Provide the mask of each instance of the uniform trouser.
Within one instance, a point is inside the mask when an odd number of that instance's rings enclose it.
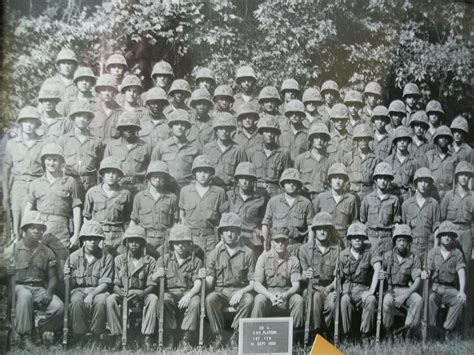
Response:
[[[194,295],[191,299],[187,308],[185,309],[178,309],[178,301],[186,294],[184,293],[174,293],[164,292],[164,328],[174,330],[178,328],[178,323],[179,319],[182,319],[180,328],[184,331],[194,331],[198,329],[200,314],[200,295]]]
[[[223,309],[229,306],[229,302],[233,294],[241,288],[221,288],[214,291],[207,295],[205,304],[206,308],[206,311],[212,331],[216,333],[225,327],[224,316]],[[239,319],[244,318],[248,318],[251,314],[254,301],[253,295],[249,293],[244,293],[239,303],[236,307],[236,314],[234,317],[231,327],[235,330],[239,330]]]
[[[55,215],[47,214],[42,213],[42,216],[47,227],[46,233],[50,233],[61,241],[65,247],[68,247],[71,235],[69,227],[69,218],[64,216]]]
[[[71,295],[70,306],[69,306],[73,332],[79,335],[87,333],[89,330],[94,334],[103,334],[105,331],[105,327],[107,318],[106,313],[106,300],[109,294],[108,291],[95,296],[91,306],[87,306],[84,302],[84,298],[96,288],[94,287],[86,287],[84,288],[77,288],[71,291]]]
[[[429,322],[430,326],[436,326],[436,317],[439,308],[442,304],[447,306],[448,310],[446,318],[443,324],[443,328],[447,330],[452,330],[457,324],[461,317],[463,308],[463,304],[461,300],[457,298],[458,290],[454,287],[442,285],[435,285],[436,290],[433,290],[429,295]]]
[[[405,326],[410,329],[415,329],[419,324],[421,317],[422,308],[423,304],[423,300],[421,296],[417,293],[413,292],[406,300],[404,304],[408,307],[405,322]],[[393,325],[395,311],[394,298],[404,293],[408,290],[408,287],[394,287],[393,289],[385,294],[383,300],[383,324],[386,329],[390,329]]]
[[[323,286],[314,286],[312,293],[312,302],[311,306],[312,312],[312,325],[313,329],[322,329],[325,325],[327,329],[333,320],[335,304],[335,297],[334,292],[327,292]],[[307,291],[306,289],[303,296],[306,298],[307,296]]]
[[[152,335],[155,331],[157,323],[159,309],[158,306],[158,297],[154,294],[149,293],[145,297],[143,304],[143,306],[141,333],[145,335]],[[123,297],[117,294],[111,294],[106,299],[107,317],[107,321],[112,335],[117,335],[122,334],[122,309]],[[129,301],[129,305],[135,301],[133,300]]]
[[[124,232],[124,227],[120,225],[104,225],[103,228],[105,238],[104,245],[106,249],[111,255],[116,256],[122,251],[122,239]]]
[[[263,295],[259,294],[255,296],[254,304],[251,315],[251,318],[261,318],[266,316],[270,316],[276,310],[289,312],[290,315],[293,319],[293,328],[297,329],[303,327],[304,323],[303,316],[304,304],[304,300],[302,296],[298,294],[293,294],[284,304],[277,306],[273,306],[270,300]],[[278,293],[284,292],[288,289],[282,288],[269,288],[268,291],[273,294]]]
[[[55,331],[61,329],[64,315],[64,304],[55,294],[48,305],[41,304],[39,298],[42,293],[46,292],[45,288],[17,284],[15,288],[16,298],[16,332],[21,335],[25,334],[26,335],[30,334],[34,326],[34,309],[46,310],[46,317],[38,322],[39,331]]]
[[[27,201],[27,193],[29,189],[29,186],[32,180],[13,177],[13,181],[10,192],[10,196],[13,227],[14,227],[13,232],[17,233],[21,233],[20,229],[21,221],[23,216],[23,212]],[[6,208],[6,206],[3,207]],[[20,237],[20,235],[17,236]]]
[[[472,316],[472,303],[474,295],[474,286],[470,280],[472,253],[472,239],[474,236],[474,228],[469,225],[457,225],[459,229],[458,232],[459,236],[458,241],[465,257],[466,269],[466,288],[465,292],[467,297],[465,311],[465,329],[469,329],[471,324]]]
[[[343,330],[343,334],[348,334],[351,329],[352,312],[354,311],[354,308],[362,309],[362,316],[360,328],[360,331],[365,334],[369,333],[374,326],[377,307],[377,302],[375,296],[373,295],[368,296],[363,303],[361,296],[363,292],[368,291],[370,287],[360,284],[352,284],[349,293],[344,293],[341,298],[341,306],[340,304]]]

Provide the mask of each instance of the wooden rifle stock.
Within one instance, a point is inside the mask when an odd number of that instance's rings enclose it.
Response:
[[[383,298],[384,282],[385,276],[383,270],[382,270],[378,272],[379,286],[379,295],[377,313],[376,334],[376,345],[378,346],[380,342],[381,327],[382,319],[382,312]]]
[[[202,281],[201,285],[200,306],[200,316],[199,337],[199,345],[201,348],[204,344],[204,329],[205,309],[206,287],[206,278],[203,278]],[[204,249],[204,268],[206,268],[206,252]]]
[[[422,344],[424,348],[426,344],[427,334],[428,309],[429,287],[429,275],[427,275],[427,277],[423,282],[423,290],[422,294],[423,300],[423,306],[422,329]],[[424,256],[424,263],[423,267],[426,273],[427,271],[428,274],[428,252],[426,249]]]
[[[165,279],[166,275],[165,264],[164,260],[166,256],[166,241],[165,239],[163,246],[163,254],[161,259],[162,261],[162,267],[164,271],[164,275],[160,278],[159,287],[159,320],[158,341],[158,347],[161,348],[163,347],[164,325],[164,299]]]
[[[12,348],[16,343],[16,300],[16,269],[14,275],[10,275],[10,303],[11,309],[10,307],[11,335],[10,341]],[[10,264],[14,269],[15,267],[16,242],[17,241],[13,241],[12,253],[11,264]],[[9,220],[6,222],[9,223]]]
[[[68,317],[70,298],[70,269],[68,272],[64,274],[65,292],[64,310],[63,327],[63,334],[62,345],[65,350],[67,349],[68,343],[68,321],[69,323]],[[69,254],[69,246],[67,247],[68,255],[67,259],[68,267],[69,269],[70,267]]]
[[[129,272],[128,268],[129,256],[128,242],[127,244],[126,259],[124,263],[124,282],[125,296],[123,297],[122,310],[122,347],[125,348],[127,344],[127,339],[128,317],[128,307],[129,285]]]
[[[341,283],[340,276],[340,246],[338,243],[338,250],[336,266],[335,273],[335,294],[336,292],[335,300],[334,323],[334,345],[337,347],[339,344],[339,326],[340,304]]]
[[[304,339],[304,346],[306,352],[309,340],[310,323],[312,306],[313,291],[313,288],[314,278],[308,280],[307,295],[306,316],[305,320]],[[313,238],[312,247],[312,251],[311,268],[313,272],[313,277],[314,277],[314,269],[315,247],[315,237],[316,239],[315,235]]]

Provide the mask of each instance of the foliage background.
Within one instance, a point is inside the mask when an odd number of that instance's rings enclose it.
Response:
[[[258,73],[260,87],[270,84],[279,86],[284,78],[295,77],[303,87],[318,86],[328,78],[336,80],[342,89],[353,88],[361,90],[368,81],[375,80],[381,83],[384,89],[386,104],[400,96],[404,83],[416,81],[423,90],[423,100],[438,99],[444,106],[449,120],[461,113],[471,120],[473,95],[472,18],[472,3],[441,0],[286,0],[274,1],[252,0],[203,1],[165,0],[134,0],[109,2],[96,0],[10,0],[5,3],[3,74],[2,92],[3,112],[0,129],[5,128],[14,119],[19,108],[27,104],[35,104],[36,96],[43,80],[55,73],[54,57],[63,45],[73,48],[84,65],[92,66],[98,75],[102,70],[106,57],[114,52],[124,52],[131,66],[139,67],[147,79],[153,63],[162,59],[169,61],[175,69],[176,76],[191,79],[194,70],[203,65],[215,70],[219,82],[232,82],[236,67],[249,63]]]

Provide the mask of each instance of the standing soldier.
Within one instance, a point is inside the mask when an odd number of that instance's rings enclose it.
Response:
[[[73,76],[78,64],[78,62],[75,52],[68,48],[62,48],[58,54],[56,58],[56,68],[58,71],[58,73],[52,77],[45,80],[43,85],[53,86],[59,89],[61,98],[61,101],[66,101],[68,98],[77,96],[77,88],[73,82]]]
[[[260,92],[259,97],[259,101],[261,116],[269,116],[276,119],[279,123],[279,125],[285,124],[286,118],[280,114],[279,108],[282,103],[280,95],[275,87],[271,86],[265,86]]]
[[[419,168],[415,173],[414,181],[416,190],[414,195],[402,203],[402,219],[403,223],[408,224],[412,230],[412,235],[414,239],[413,253],[421,257],[425,251],[432,247],[434,242],[433,233],[438,226],[440,221],[440,209],[439,204],[434,198],[430,196],[430,189],[433,183],[433,177],[430,170],[426,168]]]
[[[405,104],[406,118],[405,122],[403,124],[406,126],[408,126],[411,120],[411,116],[420,108],[418,107],[421,96],[419,88],[415,83],[410,82],[404,86],[402,98]]]
[[[459,160],[463,160],[467,161],[472,164],[474,164],[474,155],[473,150],[465,141],[466,137],[469,133],[469,126],[467,120],[461,116],[457,116],[452,122],[450,126],[453,136],[453,141],[451,145],[450,149],[453,155],[457,156]]]
[[[216,85],[216,81],[214,72],[210,69],[206,67],[203,67],[198,70],[195,76],[195,84],[196,84],[198,88],[207,90],[209,93],[214,91],[214,89]]]
[[[380,105],[375,107],[372,113],[371,122],[374,129],[374,134],[373,149],[374,153],[379,159],[383,160],[387,158],[392,152],[393,147],[392,143],[392,139],[390,135],[387,131],[387,127],[390,123],[390,119],[388,111],[385,106]]]
[[[259,256],[263,250],[262,237],[262,227],[261,223],[265,213],[265,209],[268,198],[266,191],[256,187],[257,183],[257,178],[255,166],[249,162],[242,162],[237,167],[235,171],[234,178],[236,184],[235,188],[227,192],[227,198],[229,205],[229,212],[237,214],[242,220],[241,234],[244,244],[250,248]]]
[[[285,104],[285,115],[287,119],[287,124],[281,126],[282,131],[279,137],[279,143],[282,149],[287,150],[290,154],[292,161],[294,161],[298,155],[306,151],[308,146],[307,137],[307,129],[303,123],[306,117],[303,103],[298,100],[292,100]]]
[[[213,97],[213,101],[215,104],[213,115],[215,115],[221,112],[227,112],[233,115],[236,113],[233,109],[234,97],[232,88],[228,85],[218,85],[215,90]]]
[[[146,113],[141,122],[141,129],[138,136],[147,143],[151,147],[155,147],[160,142],[167,139],[171,135],[171,131],[168,125],[168,121],[167,117],[163,112],[164,109],[169,103],[166,92],[163,89],[155,87],[146,92],[144,103],[146,107]]]
[[[41,125],[40,114],[37,109],[31,106],[26,106],[20,110],[16,123],[19,127],[18,135],[7,142],[3,162],[3,207],[5,210],[10,209],[12,216],[12,231],[15,239],[21,238],[20,225],[22,218],[23,210],[27,200],[27,193],[31,182],[35,179],[40,177],[43,173],[41,162],[41,152],[43,145],[43,141],[36,133],[36,129]]]
[[[128,69],[128,65],[125,57],[120,53],[114,53],[108,57],[105,68],[107,72],[115,78],[118,85],[120,85]]]
[[[192,111],[190,119],[191,123],[191,127],[188,132],[187,137],[189,141],[195,141],[201,148],[206,144],[214,140],[215,134],[212,123],[213,119],[210,113],[213,107],[213,103],[210,94],[206,89],[200,88],[193,92],[190,99],[189,104],[193,110]]]
[[[97,105],[98,101],[96,97],[93,95],[92,90],[96,83],[96,78],[92,70],[88,67],[79,67],[75,70],[73,81],[77,88],[77,94],[59,103],[58,108],[58,112],[65,117],[69,116],[72,104],[77,101],[87,102],[93,106]]]
[[[210,184],[211,179],[215,172],[214,166],[209,158],[205,154],[197,157],[193,162],[192,171],[195,181],[181,189],[179,198],[180,220],[191,229],[194,244],[201,248],[204,253],[210,252],[217,244],[215,230],[219,222],[221,215],[226,209],[226,197],[224,189]]]
[[[38,128],[37,133],[46,141],[56,142],[59,137],[72,129],[72,123],[63,116],[57,112],[56,108],[60,100],[60,92],[56,87],[48,85],[43,85],[40,90],[38,95],[38,99],[41,109],[41,118],[42,124],[40,128]]]
[[[362,201],[360,213],[360,221],[366,225],[369,241],[373,251],[379,250],[379,244],[385,252],[393,247],[390,239],[394,225],[401,221],[401,206],[398,197],[389,192],[390,183],[394,177],[390,164],[383,162],[377,165],[374,170],[373,179],[375,183],[375,190],[367,195]]]
[[[160,61],[154,64],[152,71],[151,77],[155,86],[160,88],[167,92],[168,92],[172,83],[174,76],[174,72],[172,66],[168,62],[164,61]]]
[[[278,145],[277,138],[281,133],[278,121],[274,118],[264,116],[259,121],[257,126],[258,132],[262,136],[263,144],[252,147],[246,151],[248,161],[252,162],[256,168],[258,180],[258,186],[265,188],[270,196],[274,196],[280,193],[280,188],[278,184],[279,178],[284,170],[291,167],[291,158],[289,153]]]
[[[318,108],[318,112],[322,117],[324,122],[329,122],[331,117],[331,112],[334,105],[338,102],[340,98],[339,87],[335,81],[331,80],[327,80],[322,84],[321,89],[321,94],[324,100],[324,104]],[[332,122],[330,122],[330,130],[332,127]],[[347,113],[347,120],[348,118],[348,111]]]
[[[330,112],[331,128],[330,130],[331,134],[331,139],[328,144],[327,151],[333,158],[339,158],[344,155],[344,154],[353,150],[353,146],[352,137],[349,133],[346,128],[349,117],[349,112],[347,108],[344,104],[338,103],[332,107]]]
[[[241,229],[242,221],[239,216],[233,213],[223,213],[217,231],[222,241],[209,254],[206,267],[208,275],[206,279],[207,289],[212,291],[207,295],[205,305],[211,329],[215,336],[214,346],[222,346],[225,325],[223,309],[228,306],[236,307],[236,312],[231,327],[234,332],[231,339],[231,345],[235,347],[238,339],[239,319],[250,317],[254,298],[252,294],[254,287],[253,281],[256,261],[256,256],[251,249],[241,243]]]
[[[177,196],[167,188],[171,183],[171,177],[166,163],[162,161],[151,161],[147,169],[146,175],[146,179],[149,183],[147,188],[136,195],[133,202],[133,209],[131,215],[131,224],[139,225],[145,229],[145,235],[147,243],[153,250],[152,254],[157,253],[158,249],[163,246],[169,230],[179,218],[179,213]]]
[[[244,150],[231,138],[236,129],[236,122],[231,114],[223,112],[218,114],[214,119],[213,124],[213,128],[215,132],[216,139],[203,147],[203,154],[209,157],[210,160],[215,169],[214,177],[213,179],[215,184],[221,186],[227,191],[233,187],[233,177],[236,167],[241,161],[246,160],[246,156]]]
[[[375,82],[369,82],[365,87],[364,91],[365,105],[362,109],[362,113],[361,114],[363,119],[365,119],[366,123],[369,123],[373,115],[373,111],[377,106],[381,104],[382,100],[382,89],[379,83]]]
[[[70,275],[71,289],[71,293],[69,309],[74,340],[80,340],[88,331],[92,332],[97,341],[101,334],[105,334],[106,318],[106,300],[109,294],[109,289],[113,282],[113,257],[100,248],[99,243],[104,240],[104,236],[101,225],[95,221],[88,221],[82,226],[80,236],[81,248],[71,254],[65,264],[64,273]]]
[[[41,336],[46,331],[58,331],[61,327],[64,310],[63,302],[54,294],[58,283],[55,254],[41,243],[46,227],[39,213],[35,211],[29,211],[24,214],[21,226],[25,236],[16,243],[12,257],[14,266],[8,266],[9,275],[15,278],[16,312],[16,332],[21,338],[21,343],[25,350],[34,352],[34,345],[32,341],[32,331],[35,326],[33,309],[41,309],[46,311],[46,318],[38,320],[38,331]]]
[[[145,232],[143,228],[139,226],[130,226],[125,232],[122,242],[126,248],[125,252],[115,257],[114,266],[113,293],[106,298],[106,310],[107,320],[111,334],[114,338],[114,350],[119,350],[122,346],[122,340],[120,335],[128,329],[122,329],[122,312],[121,307],[124,297],[127,297],[128,302],[134,304],[143,309],[141,332],[145,337],[145,351],[153,351],[153,341],[152,337],[157,328],[158,310],[158,297],[154,292],[157,285],[152,276],[155,269],[156,263],[155,259],[144,252],[146,245]]]
[[[440,101],[432,100],[427,103],[425,110],[429,121],[429,126],[427,130],[427,139],[431,139],[435,133],[436,129],[442,125],[444,120],[444,115],[445,113],[442,107]]]
[[[143,99],[141,99],[140,94],[142,94],[144,88],[143,87],[140,79],[138,76],[129,74],[124,78],[120,87],[121,91],[120,94],[122,98],[118,97],[117,100],[122,107],[122,111],[129,112],[137,114],[140,118],[140,120],[145,116],[146,112],[142,105]],[[146,94],[144,94],[145,99]]]
[[[363,101],[361,93],[357,91],[353,90],[349,90],[344,97],[344,103],[347,107],[349,112],[349,118],[348,123],[346,127],[348,132],[351,134],[353,133],[354,129],[360,125],[365,124],[370,124],[370,118],[364,118],[360,116],[360,112],[363,105]]]
[[[234,137],[235,142],[245,151],[250,148],[262,144],[262,137],[257,131],[257,124],[260,118],[258,113],[257,106],[253,103],[243,103],[239,108],[237,115],[237,124],[240,128],[240,131],[235,134]]]
[[[420,322],[423,302],[422,297],[416,292],[421,284],[420,276],[421,274],[421,259],[416,255],[412,254],[410,247],[413,239],[411,235],[411,230],[409,226],[404,224],[397,224],[394,229],[392,240],[393,240],[393,249],[384,253],[383,258],[382,265],[388,285],[388,289],[383,298],[383,324],[388,333],[393,325],[395,308],[399,309],[403,306],[407,306],[407,313],[404,324],[408,334],[417,331]]]
[[[244,103],[250,103],[257,104],[257,99],[256,86],[257,78],[255,73],[253,69],[249,66],[243,66],[237,69],[236,74],[235,81],[240,90],[241,91],[234,96],[234,110],[238,111],[240,106]]]
[[[455,327],[461,318],[466,298],[465,290],[466,282],[466,267],[462,253],[459,249],[455,248],[455,240],[458,236],[455,225],[449,221],[444,221],[436,231],[436,238],[439,238],[439,245],[430,250],[428,257],[428,264],[427,266],[432,287],[429,296],[429,325],[435,328],[438,310],[442,305],[446,306],[447,310],[446,318],[443,323],[443,329],[447,337],[446,338],[450,337]],[[458,290],[455,285],[458,285]]]
[[[404,123],[406,119],[406,113],[405,104],[403,101],[399,100],[395,100],[390,103],[388,110],[389,115],[390,119],[390,123],[388,124],[387,125],[387,131],[391,134],[393,134],[396,128],[404,124]]]
[[[318,123],[322,123],[328,126],[329,122],[323,121],[323,117],[319,114],[317,110],[320,105],[324,103],[324,101],[319,90],[313,87],[309,87],[311,88],[306,89],[303,94],[302,101],[305,107],[305,111],[306,115],[305,124],[310,127],[313,124]]]
[[[302,272],[302,280],[308,280],[308,287],[312,286],[311,314],[313,329],[316,333],[324,330],[329,331],[332,322],[335,303],[335,271],[338,258],[338,238],[330,214],[326,212],[319,212],[313,219],[311,227],[314,234],[314,241],[309,241],[300,247],[299,256]]]
[[[164,299],[159,301],[164,303],[164,328],[169,331],[174,344],[179,344],[182,351],[191,351],[190,342],[199,326],[200,308],[200,299],[199,292],[201,288],[202,277],[200,277],[203,264],[201,260],[195,256],[193,249],[193,245],[191,233],[189,227],[177,223],[170,231],[169,243],[170,247],[170,252],[165,254],[158,259],[157,264],[157,268],[153,276],[155,283],[160,277],[165,277],[166,290],[164,293]],[[178,328],[184,333],[180,343]],[[181,321],[180,325],[177,323]]]
[[[283,99],[283,103],[286,104],[293,100],[298,99],[300,98],[301,92],[299,84],[296,80],[291,78],[292,79],[287,79],[283,80],[280,90],[280,94]]]
[[[428,118],[425,111],[420,110],[413,114],[409,123],[410,126],[413,130],[412,144],[409,145],[410,154],[418,160],[421,160],[427,151],[433,148],[431,141],[432,140],[427,137],[426,133],[429,126],[428,122]]]
[[[190,107],[185,102],[190,98],[191,94],[191,89],[190,84],[185,80],[181,79],[177,79],[173,81],[173,82],[168,92],[168,96],[170,97],[169,105],[164,109],[164,113],[167,115],[173,111],[179,109],[184,110],[189,112],[191,111]]]
[[[297,257],[290,254],[287,247],[289,240],[289,231],[285,228],[277,228],[271,230],[271,249],[262,253],[259,257],[255,266],[254,287],[256,294],[254,304],[251,314],[251,318],[259,318],[271,316],[277,312],[281,313],[282,311],[293,318],[293,329],[300,330],[304,324],[303,316],[304,302],[303,297],[299,294],[301,274],[299,261]]]
[[[129,220],[132,202],[130,192],[119,185],[119,181],[123,174],[120,161],[113,157],[106,157],[100,164],[99,174],[102,178],[102,183],[91,188],[86,194],[83,212],[83,217],[88,220],[93,220],[101,224],[104,232],[104,249],[114,256],[118,254],[118,248],[120,247],[125,225]]]
[[[287,227],[289,231],[288,235],[289,239],[288,251],[293,255],[297,255],[298,247],[302,245],[306,236],[314,214],[313,206],[309,200],[299,194],[302,184],[299,172],[293,168],[289,168],[284,171],[280,179],[280,184],[284,191],[281,195],[273,196],[269,201],[262,222],[262,232],[267,250],[270,243],[269,234],[271,228],[278,228]]]
[[[322,211],[327,212],[333,216],[334,226],[345,246],[345,238],[348,226],[358,219],[358,207],[356,197],[346,191],[346,186],[348,182],[348,175],[346,167],[342,164],[336,163],[329,168],[327,179],[330,185],[330,190],[319,194],[314,201],[314,212],[318,213]]]
[[[378,284],[378,273],[381,267],[381,258],[377,254],[370,251],[370,246],[364,242],[368,239],[366,228],[363,224],[357,222],[349,226],[347,234],[347,238],[349,246],[340,253],[340,266],[342,289],[341,306],[341,314],[344,338],[348,336],[351,330],[351,325],[352,315],[354,308],[362,310],[360,329],[362,339],[367,338],[374,328],[377,308],[377,301],[375,296],[375,292]]]
[[[69,176],[64,175],[62,169],[65,161],[62,149],[57,143],[46,143],[41,152],[41,161],[44,172],[44,176],[38,178],[31,183],[28,194],[28,199],[26,204],[25,211],[36,210],[41,213],[47,227],[48,233],[54,234],[67,248],[69,244],[74,245],[78,242],[81,223],[81,208],[80,189],[75,179]],[[71,216],[73,220],[73,231],[70,230],[70,220]]]

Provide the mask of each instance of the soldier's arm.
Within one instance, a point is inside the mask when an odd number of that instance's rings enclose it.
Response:
[[[82,207],[78,206],[73,208],[73,222],[74,230],[73,235],[71,239],[71,243],[72,245],[77,244],[78,239],[79,237],[79,233],[82,221],[81,210],[81,208]]]
[[[10,152],[9,146],[7,143],[3,164],[3,182],[2,180],[3,188],[3,207],[4,209],[8,207],[9,209],[10,197],[10,191],[11,169],[13,164],[12,162],[12,158]]]
[[[369,290],[369,294],[374,295],[377,288],[378,282],[378,274],[380,270],[381,272],[381,263],[382,262],[378,261],[373,264],[373,270],[374,270],[372,278],[371,285]]]
[[[257,261],[255,268],[254,281],[253,287],[255,292],[263,295],[267,298],[271,300],[275,299],[274,298],[274,295],[268,291],[266,287],[263,284],[265,280],[265,271],[264,271],[266,256],[265,252],[261,254]]]
[[[464,295],[462,296],[465,303],[466,297],[465,293],[466,279],[466,266],[462,253],[458,251],[457,253],[456,264],[456,271],[458,275],[459,283],[459,291],[458,298],[460,294]]]
[[[48,283],[46,291],[47,291],[49,295],[53,295],[56,289],[58,282],[56,264],[49,264],[48,267]]]
[[[360,222],[365,224],[366,222],[367,224],[368,216],[368,212],[369,204],[367,198],[367,196],[365,196],[361,204],[360,213]]]
[[[291,259],[287,262],[289,263],[291,262],[290,268],[291,288],[282,294],[282,295],[285,299],[289,299],[292,295],[298,292],[300,288],[300,281],[301,277],[300,272],[300,264],[297,258],[289,258]]]
[[[84,201],[84,207],[82,211],[82,215],[86,221],[91,219],[93,210],[94,204],[93,198],[91,194],[91,192],[90,190],[86,192],[86,193]]]

